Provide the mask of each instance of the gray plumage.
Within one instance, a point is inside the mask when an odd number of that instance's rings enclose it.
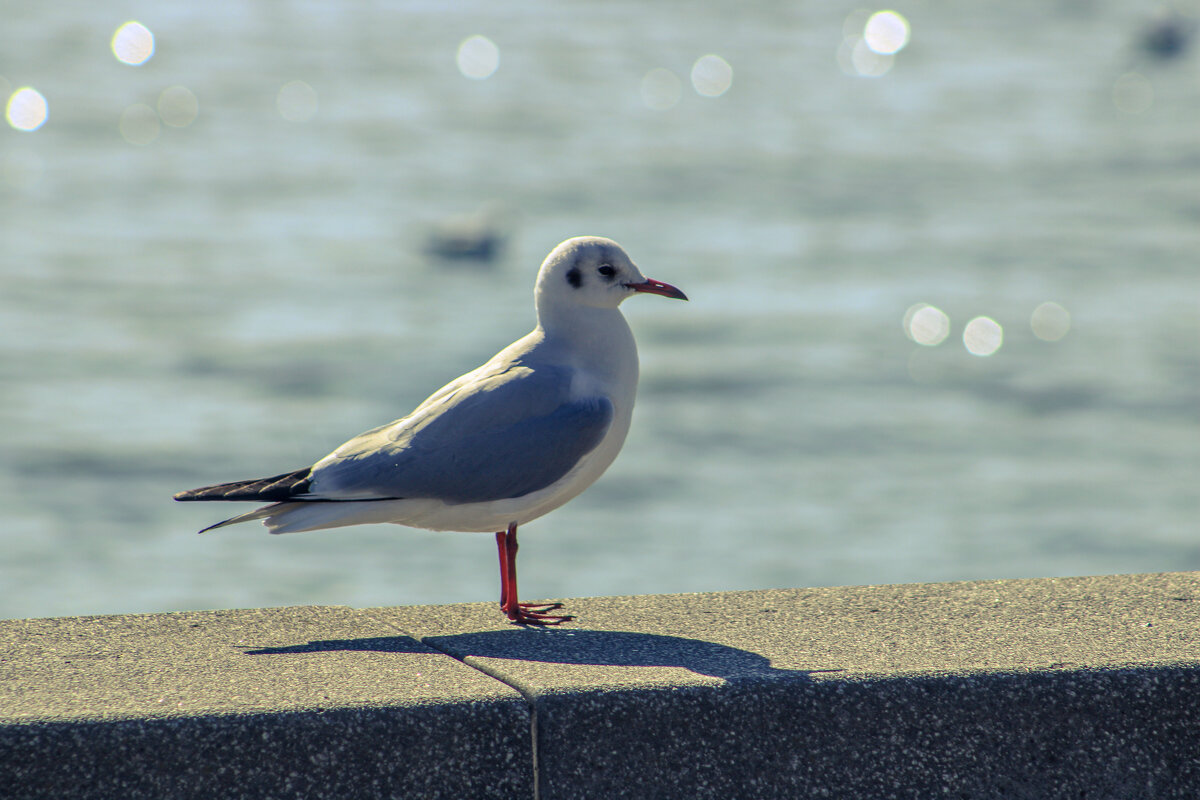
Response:
[[[516,366],[467,386],[453,384],[429,400],[411,416],[367,432],[347,442],[313,468],[311,483],[319,493],[346,499],[430,498],[453,504],[490,501],[523,496],[558,481],[601,441],[614,416],[611,403],[604,397],[570,398],[571,373],[561,368],[530,369]]]

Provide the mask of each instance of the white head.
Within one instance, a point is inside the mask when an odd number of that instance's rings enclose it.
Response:
[[[547,257],[540,268],[535,289],[535,300],[540,315],[550,310],[581,306],[614,309],[626,298],[638,292],[650,293],[686,300],[684,293],[671,285],[647,279],[618,244],[610,239],[598,237],[577,237],[561,242]]]

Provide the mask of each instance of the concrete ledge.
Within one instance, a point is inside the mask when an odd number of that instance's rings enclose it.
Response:
[[[1200,775],[1200,573],[1167,574],[570,600],[579,621],[556,629],[522,629],[505,624],[493,604],[378,609],[304,608],[0,622],[0,797],[522,797],[558,798],[735,797],[864,797],[1070,798],[1196,797]]]
[[[172,798],[531,797],[533,792],[530,708],[516,691],[400,633],[376,613],[344,608],[308,607],[0,622],[0,798]]]

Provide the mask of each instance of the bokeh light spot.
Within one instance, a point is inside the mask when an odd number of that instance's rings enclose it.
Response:
[[[456,59],[459,70],[466,77],[477,80],[483,80],[492,76],[499,67],[499,48],[493,41],[483,35],[475,35],[463,40],[458,49]]]
[[[906,312],[903,323],[904,330],[907,336],[916,343],[927,346],[935,346],[941,344],[948,336],[950,332],[950,321],[948,316],[938,308],[924,303],[919,303],[910,307]]]
[[[648,72],[643,78],[641,84],[641,96],[644,104],[652,110],[661,111],[667,110],[677,105],[682,97],[682,82],[671,70],[656,68]]]
[[[118,28],[111,39],[111,49],[116,58],[123,63],[136,66],[144,63],[152,57],[155,51],[155,43],[153,34],[146,27],[135,21],[125,23]]]
[[[890,71],[894,63],[894,55],[882,55],[871,50],[862,38],[856,36],[844,39],[838,51],[837,58],[840,69],[847,75],[859,77],[881,77]]]
[[[1031,318],[1031,326],[1034,334],[1040,339],[1053,342],[1062,339],[1070,329],[1070,314],[1063,306],[1057,303],[1048,301],[1041,304],[1033,312]]]
[[[693,66],[691,73],[691,81],[697,93],[709,97],[717,97],[725,93],[730,88],[732,81],[732,67],[720,56],[709,54],[698,59]]]
[[[313,87],[303,81],[296,80],[283,85],[277,94],[276,103],[278,111],[285,120],[293,122],[304,122],[310,120],[316,115],[318,108],[318,98],[317,93]]]
[[[35,89],[28,87],[22,87],[13,92],[6,105],[6,119],[13,128],[23,131],[34,131],[41,127],[46,121],[48,117],[48,104],[43,95]]]
[[[972,354],[978,356],[990,356],[999,350],[1003,342],[1003,330],[999,323],[989,317],[981,316],[973,319],[966,325],[963,334],[964,347]]]
[[[1153,103],[1154,97],[1153,86],[1147,78],[1137,72],[1131,72],[1122,75],[1115,81],[1112,90],[1112,102],[1119,111],[1130,114],[1139,114],[1149,109]]]
[[[172,127],[187,127],[197,118],[199,110],[198,101],[194,93],[185,87],[177,85],[169,87],[160,93],[157,103],[158,113],[164,123]]]
[[[142,146],[149,144],[159,137],[160,127],[158,114],[146,104],[139,103],[127,107],[122,113],[118,125],[122,137],[131,144]]]
[[[875,53],[882,55],[892,55],[898,52],[908,44],[910,33],[910,27],[906,19],[895,11],[885,10],[871,15],[863,29],[862,38],[868,48]]]

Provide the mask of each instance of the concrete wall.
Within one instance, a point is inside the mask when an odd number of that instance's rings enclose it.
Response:
[[[551,630],[506,625],[494,604],[366,609],[308,607],[0,622],[0,797],[5,798],[774,798],[1200,798],[1200,573],[581,599],[568,604],[579,620]]]

